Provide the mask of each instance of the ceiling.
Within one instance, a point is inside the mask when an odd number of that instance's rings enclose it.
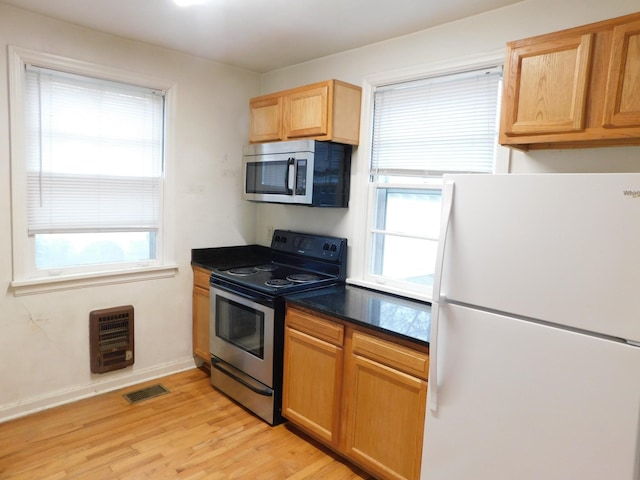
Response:
[[[93,29],[177,50],[260,73],[269,71],[400,36],[515,3],[522,0],[212,0],[202,6],[180,7],[169,0],[0,0],[4,3]]]

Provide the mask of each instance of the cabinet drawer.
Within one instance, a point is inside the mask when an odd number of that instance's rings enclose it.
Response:
[[[416,351],[397,344],[355,331],[353,334],[353,352],[358,355],[371,359],[399,370],[426,380],[428,378],[429,358],[427,354]]]
[[[344,339],[344,326],[340,324],[335,323],[313,316],[307,314],[303,312],[291,308],[287,310],[286,320],[286,325],[297,330],[308,334],[337,346],[342,346]]]
[[[208,290],[210,285],[210,276],[211,272],[205,269],[197,267],[193,267],[194,277],[194,286],[205,288]]]

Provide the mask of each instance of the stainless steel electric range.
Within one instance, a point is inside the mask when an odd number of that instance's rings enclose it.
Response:
[[[347,239],[281,230],[275,230],[270,248],[255,246],[223,247],[220,252],[225,257],[224,266],[214,269],[211,274],[210,323],[211,381],[214,386],[272,425],[282,422],[281,410],[285,301],[285,294],[323,288],[345,282],[346,272]]]

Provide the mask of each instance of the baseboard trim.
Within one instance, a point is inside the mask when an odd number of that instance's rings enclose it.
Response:
[[[4,406],[0,406],[0,423],[4,422],[69,403],[140,383],[144,382],[197,367],[193,358],[189,358],[145,369],[137,370],[132,367],[107,374],[91,375],[96,380],[92,383],[67,390],[55,392]],[[106,375],[110,377],[103,380],[99,378]],[[126,370],[131,370],[127,375]],[[113,376],[117,374],[117,379]]]

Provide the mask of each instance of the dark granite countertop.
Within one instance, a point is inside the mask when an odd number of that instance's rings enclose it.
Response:
[[[347,321],[365,326],[424,345],[429,345],[429,337],[431,313],[431,304],[411,300],[351,285],[342,285],[308,292],[291,294],[284,296],[287,302]]]
[[[238,262],[242,262],[248,265],[254,265],[267,262],[270,257],[270,248],[255,244],[253,245],[209,248],[192,249],[191,254],[191,264],[205,268],[209,270],[219,269],[223,269],[240,266]]]

